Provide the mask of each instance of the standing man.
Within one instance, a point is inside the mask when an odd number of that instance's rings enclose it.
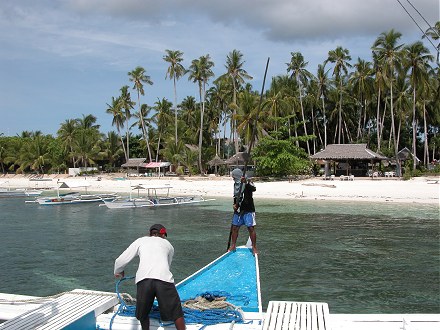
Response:
[[[256,233],[255,228],[256,224],[255,219],[255,208],[253,198],[253,193],[256,189],[255,185],[250,180],[246,179],[241,170],[237,168],[231,172],[231,175],[234,180],[234,196],[233,207],[234,213],[231,226],[231,244],[227,251],[235,251],[237,238],[238,237],[239,229],[242,225],[246,225],[252,245],[252,251],[254,255],[258,253],[256,245]]]
[[[170,242],[166,239],[167,235],[166,228],[160,224],[151,225],[149,236],[141,237],[136,240],[116,259],[114,269],[115,278],[124,277],[124,268],[134,257],[139,256],[139,264],[135,280],[137,286],[136,317],[140,322],[143,330],[149,330],[149,314],[153,305],[155,297],[157,298],[161,319],[164,321],[174,321],[177,330],[185,330],[185,323],[180,298],[176,289],[173,276],[170,270],[171,263],[174,253],[174,249]]]

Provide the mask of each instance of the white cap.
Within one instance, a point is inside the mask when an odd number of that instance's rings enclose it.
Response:
[[[235,168],[231,173],[231,177],[234,179],[240,179],[243,175],[243,173],[241,169],[237,168]]]

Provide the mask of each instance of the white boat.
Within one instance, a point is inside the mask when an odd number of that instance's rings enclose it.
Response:
[[[19,188],[15,189],[10,189],[0,188],[0,198],[9,197],[36,197],[41,195],[43,191],[42,190],[28,189],[22,188],[24,189]]]
[[[41,195],[43,191],[41,190],[36,189],[20,188],[16,188],[14,189],[10,187],[5,188],[1,186],[0,191],[0,198],[5,197],[35,197]],[[7,181],[0,181],[0,185],[4,185],[5,184],[9,182]]]
[[[109,201],[113,200],[119,196],[116,194],[82,194],[78,192],[71,192],[64,194],[60,194],[56,196],[41,197],[37,198],[33,201],[25,201],[28,203],[37,203],[40,205],[63,205],[72,204],[87,203]]]
[[[133,189],[138,189],[138,197],[134,199],[131,195],[127,198],[118,198],[111,201],[105,201],[101,205],[111,209],[139,208],[178,205],[200,203],[215,200],[213,199],[206,199],[201,196],[170,196],[170,190],[172,187],[168,185],[149,187],[141,185],[133,186]],[[146,195],[141,197],[139,192],[142,189],[146,190]]]
[[[57,186],[57,195],[55,196],[39,197],[32,201],[26,201],[26,203],[36,203],[40,205],[66,205],[83,203],[87,203],[109,201],[116,199],[118,195],[114,193],[110,193],[90,194],[87,193],[87,188],[91,184],[87,182],[74,182],[70,183],[64,182],[59,182],[60,186]],[[86,190],[85,194],[77,192],[71,192],[60,194],[60,188],[77,188],[80,187],[84,187]]]
[[[238,247],[236,251],[226,253],[181,282],[176,285],[184,307],[186,326],[188,330],[233,330],[389,330],[432,330],[440,328],[440,314],[333,314],[325,302],[270,301],[265,312],[262,308],[259,274],[258,256],[253,256],[249,247]],[[132,299],[128,294],[119,293],[121,288],[117,287],[116,293],[101,292],[84,290],[75,290],[52,297],[45,298],[0,294],[0,320],[8,320],[0,325],[0,329],[86,329],[141,330],[140,324],[133,315],[134,309]],[[156,307],[150,315],[151,321],[150,330],[175,329],[173,322],[161,322]],[[210,299],[220,297],[211,304]]]

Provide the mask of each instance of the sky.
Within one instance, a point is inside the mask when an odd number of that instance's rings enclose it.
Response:
[[[354,65],[358,58],[371,61],[371,46],[381,33],[394,29],[402,34],[401,42],[407,44],[422,40],[434,56],[436,49],[425,39],[421,40],[422,32],[440,20],[439,0],[280,0],[19,0],[0,0],[0,135],[9,136],[19,135],[24,131],[40,131],[54,136],[62,123],[91,114],[95,116],[102,133],[117,129],[111,125],[112,116],[105,112],[112,98],[120,95],[120,88],[125,85],[133,86],[127,74],[138,66],[143,67],[154,84],[145,86],[145,96],[141,97],[141,103],[152,105],[159,99],[166,98],[173,103],[174,97],[172,80],[165,79],[168,64],[163,59],[166,49],[183,51],[183,65],[188,68],[192,60],[208,53],[215,64],[213,68],[216,77],[225,73],[226,56],[235,48],[243,54],[244,68],[253,78],[250,82],[255,90],[261,91],[266,63],[270,58],[265,89],[269,87],[271,77],[285,74],[293,52],[301,52],[308,64],[307,69],[315,75],[318,65],[326,60],[329,52],[339,46],[348,49]],[[178,103],[189,94],[198,100],[198,87],[184,76],[177,83]],[[132,97],[136,100],[136,91],[131,89]],[[417,23],[404,11],[402,4]]]

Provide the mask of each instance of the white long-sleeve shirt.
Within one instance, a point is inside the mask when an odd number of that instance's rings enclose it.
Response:
[[[167,282],[174,283],[173,275],[170,270],[171,263],[174,253],[174,249],[170,242],[166,239],[154,236],[146,237],[137,238],[115,261],[114,274],[121,273],[125,267],[134,257],[139,256],[139,265],[136,274],[135,283],[147,278],[161,280]]]

